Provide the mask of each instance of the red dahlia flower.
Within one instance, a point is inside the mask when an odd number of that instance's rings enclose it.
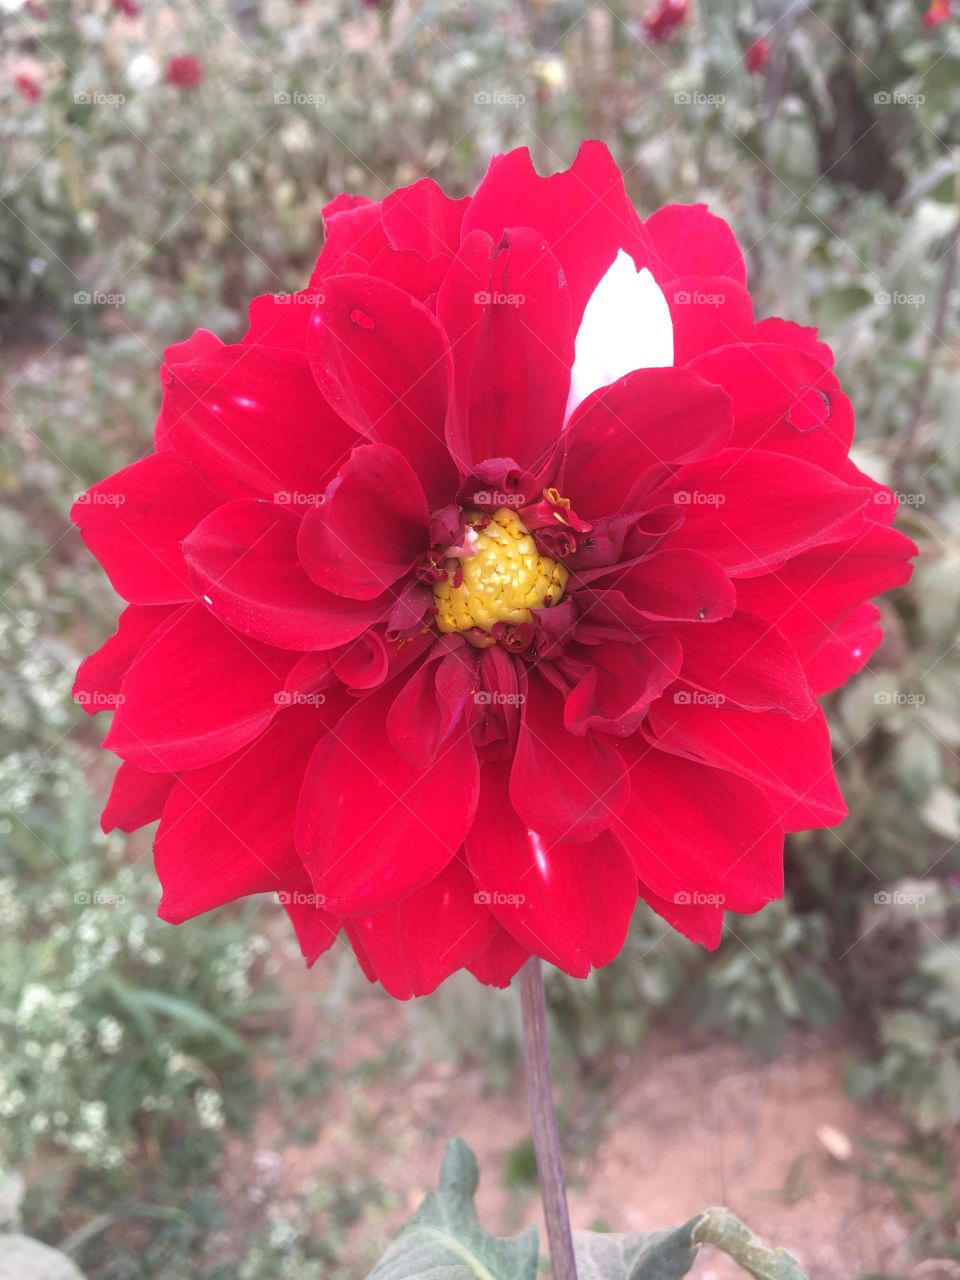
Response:
[[[203,76],[203,67],[199,59],[192,55],[180,55],[170,59],[167,65],[166,75],[167,81],[170,85],[184,89],[194,88],[199,84]]]
[[[925,26],[932,28],[936,27],[949,20],[953,10],[952,0],[932,0],[922,16],[922,21]]]
[[[742,255],[728,226],[701,205],[665,207],[641,223],[606,148],[586,143],[571,170],[542,179],[524,149],[495,159],[473,198],[453,200],[428,178],[376,202],[342,195],[325,208],[326,241],[306,291],[254,299],[247,336],[227,346],[204,329],[166,351],[154,452],[92,488],[75,506],[74,520],[127,604],[114,636],[80,668],[76,694],[87,710],[116,709],[105,744],[123,759],[104,816],[105,831],[161,820],[155,844],[164,919],[177,923],[246,894],[279,893],[311,964],[342,930],[367,974],[400,999],[428,992],[461,966],[486,983],[504,985],[531,952],[580,977],[618,954],[639,896],[675,928],[711,948],[719,941],[724,909],[753,913],[782,892],[784,833],[842,821],[826,720],[815,699],[862,667],[881,638],[870,597],[909,578],[912,542],[892,528],[895,499],[848,460],[854,416],[816,332],[777,318],[755,321]]]
[[[43,91],[40,83],[36,77],[27,72],[19,72],[14,75],[13,84],[18,94],[28,102],[33,103],[39,100],[42,96]]]
[[[744,60],[748,71],[752,74],[758,74],[765,70],[769,62],[770,56],[770,44],[765,38],[757,38],[745,49]]]
[[[642,24],[648,36],[658,43],[669,43],[674,39],[677,29],[686,23],[688,16],[689,0],[657,0],[654,9],[643,18]]]

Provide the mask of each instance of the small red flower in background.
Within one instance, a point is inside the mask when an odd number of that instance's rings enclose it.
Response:
[[[122,15],[132,19],[139,17],[142,12],[142,7],[138,0],[112,0],[113,8]]]
[[[325,210],[326,241],[306,290],[253,300],[246,337],[227,346],[205,329],[166,351],[154,453],[91,488],[72,515],[126,604],[116,634],[81,666],[75,692],[86,711],[115,710],[105,745],[122,758],[102,825],[129,831],[160,818],[155,848],[164,919],[177,923],[247,894],[279,894],[310,964],[342,933],[366,973],[399,999],[426,993],[459,968],[503,986],[531,952],[582,978],[620,951],[638,896],[687,937],[716,947],[725,911],[754,912],[783,892],[783,832],[838,824],[846,812],[834,776],[828,727],[816,699],[865,665],[881,638],[873,596],[908,579],[914,544],[892,528],[896,498],[849,461],[854,416],[816,331],[776,318],[755,320],[742,254],[728,225],[699,205],[665,207],[641,223],[606,148],[587,142],[570,170],[542,179],[524,149],[496,158],[472,198],[452,200],[429,178],[377,201],[339,195]]]
[[[36,77],[26,72],[19,72],[14,75],[13,83],[16,92],[27,101],[32,103],[38,101],[42,96],[43,91],[40,83]]]
[[[744,60],[748,71],[753,74],[761,73],[767,67],[770,57],[770,46],[768,41],[762,37],[751,43],[747,48],[744,55]]]
[[[48,8],[37,0],[26,0],[24,7],[26,11],[39,21],[46,21],[48,17]]]
[[[685,23],[688,17],[689,0],[659,0],[652,12],[643,18],[642,24],[648,36],[655,41],[661,43],[668,43],[674,38],[677,29]]]
[[[192,55],[180,55],[170,59],[167,65],[166,77],[169,84],[182,89],[189,89],[197,86],[203,77],[203,66],[199,59]]]
[[[948,20],[952,15],[953,9],[952,0],[932,0],[922,17],[922,21],[925,26],[932,28],[937,26]]]

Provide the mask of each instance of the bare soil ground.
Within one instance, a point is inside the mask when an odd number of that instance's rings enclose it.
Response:
[[[909,1257],[906,1246],[909,1229],[890,1191],[862,1176],[858,1151],[862,1140],[895,1141],[901,1136],[895,1118],[874,1106],[856,1105],[841,1090],[841,1068],[849,1051],[841,1041],[796,1035],[775,1063],[765,1063],[737,1044],[698,1041],[681,1027],[654,1031],[637,1052],[616,1054],[604,1067],[602,1085],[579,1080],[565,1102],[568,1116],[590,1110],[597,1118],[589,1145],[577,1136],[568,1165],[574,1225],[639,1232],[680,1223],[710,1204],[726,1204],[764,1239],[791,1249],[812,1280],[847,1280],[901,1276],[922,1280],[958,1280],[960,1268]],[[351,1085],[363,1063],[386,1063],[409,1034],[409,1012],[372,988],[352,1004],[351,1031],[336,1047],[334,1078],[318,1105],[315,1132],[292,1139],[282,1107],[261,1107],[249,1139],[233,1140],[224,1192],[247,1230],[259,1204],[294,1204],[308,1190],[375,1177],[387,1193],[373,1222],[365,1212],[342,1235],[337,1280],[363,1276],[382,1245],[435,1184],[445,1139],[459,1134],[475,1149],[482,1169],[477,1209],[487,1229],[510,1234],[538,1217],[537,1198],[504,1182],[505,1164],[529,1135],[523,1081],[518,1069],[506,1091],[492,1091],[479,1068],[457,1069],[448,1062],[425,1063],[411,1077],[388,1065]],[[311,974],[285,973],[283,986],[298,993],[287,1063],[308,1063],[324,1033],[317,1016],[317,986],[325,981],[321,965]],[[712,1250],[703,1251],[693,1274],[699,1280],[731,1280],[744,1274]]]

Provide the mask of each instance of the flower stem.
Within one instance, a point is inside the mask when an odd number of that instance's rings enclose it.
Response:
[[[577,1280],[576,1269],[553,1096],[541,960],[532,955],[519,972],[527,1089],[533,1140],[544,1212],[553,1280]]]

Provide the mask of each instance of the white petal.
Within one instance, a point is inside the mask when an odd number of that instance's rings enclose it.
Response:
[[[614,262],[600,281],[587,303],[575,342],[575,356],[565,422],[583,400],[596,390],[608,385],[635,369],[665,367],[673,365],[673,328],[667,301],[648,269],[637,270],[629,255],[620,249]]]

